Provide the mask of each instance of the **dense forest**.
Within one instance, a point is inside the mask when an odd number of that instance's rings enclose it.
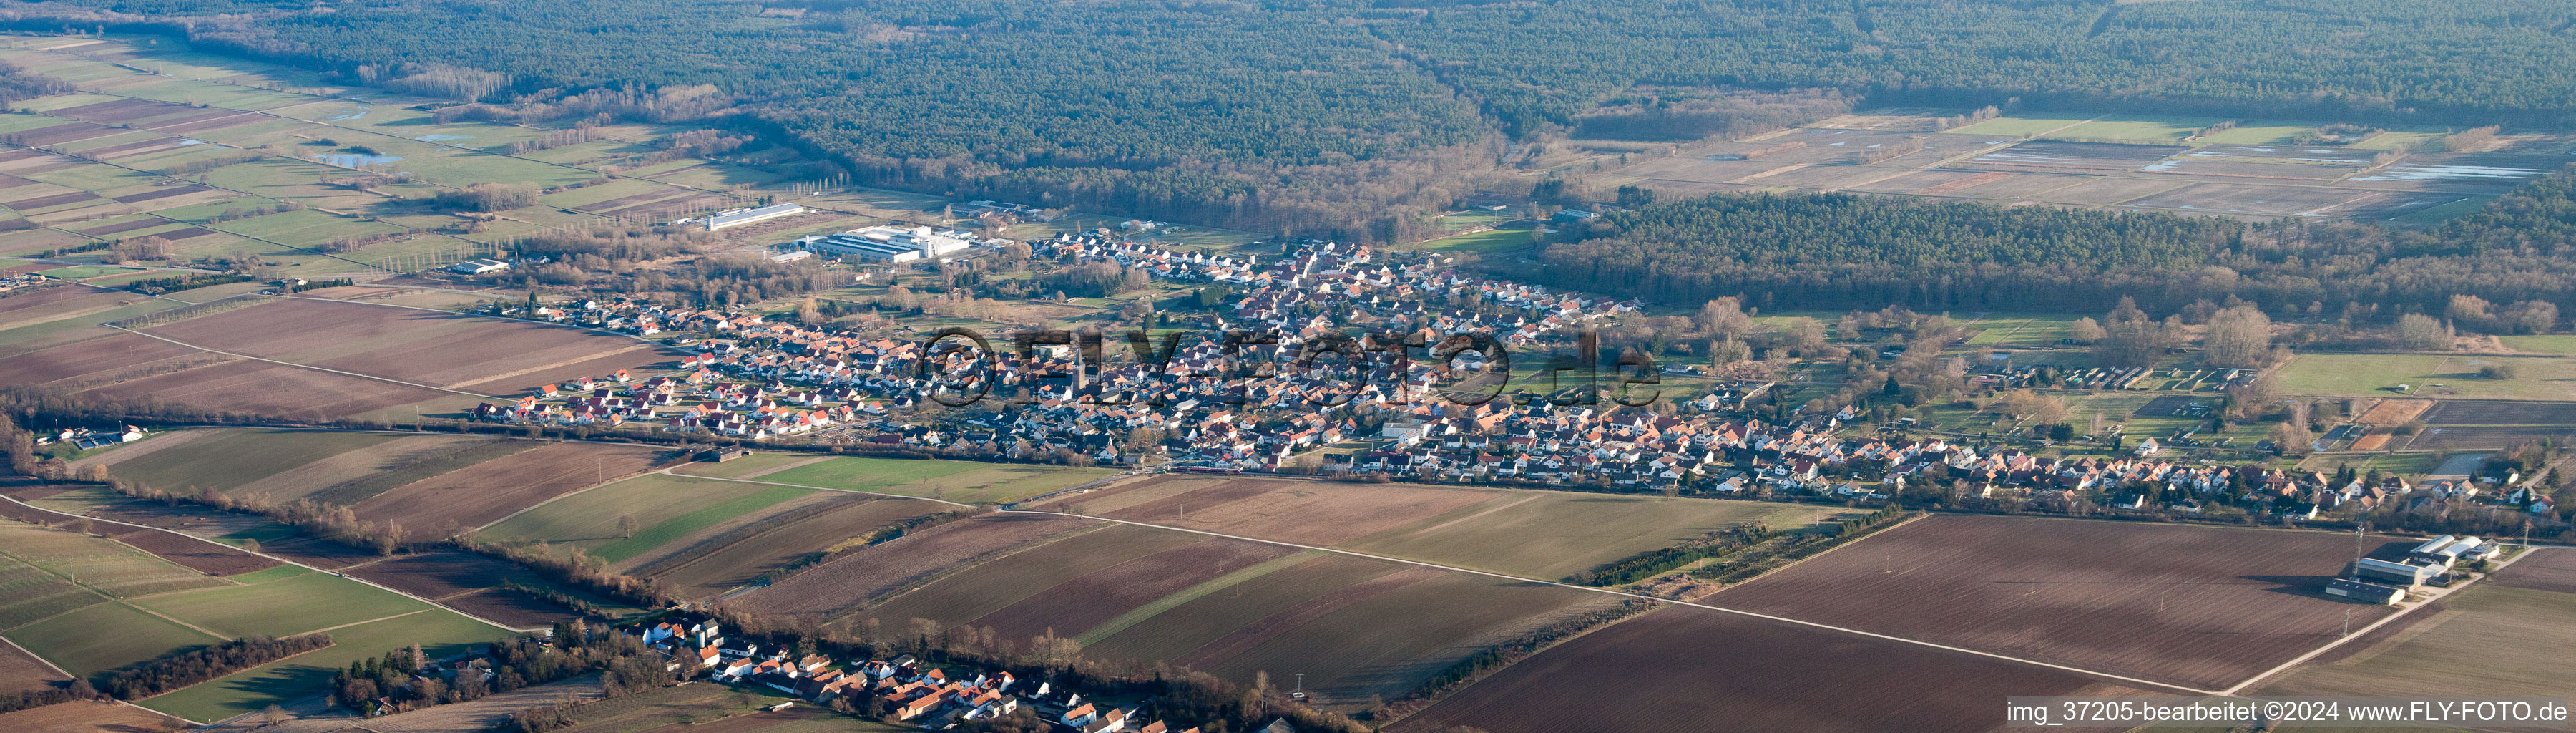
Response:
[[[1036,3],[995,0],[515,0],[507,3],[460,0],[63,0],[0,3],[0,26],[39,31],[140,31],[185,37],[201,48],[312,67],[336,81],[488,102],[458,113],[528,121],[605,115],[665,122],[702,119],[765,136],[843,166],[865,183],[1317,236],[1381,239],[1408,233],[1407,219],[1508,179],[1483,176],[1516,159],[1515,148],[1579,129],[1589,134],[1662,138],[1736,130],[1772,121],[1783,105],[1740,105],[1728,93],[1787,94],[1811,114],[1857,103],[2147,111],[2443,124],[2563,125],[2576,110],[2568,69],[2576,68],[2576,6],[2539,0],[2441,4],[2376,0],[2282,0],[2259,4],[1866,0],[1737,0],[1730,2],[1473,3],[1454,0],[1331,0],[1297,3],[1172,0]]]
[[[1582,225],[1545,249],[1543,276],[1558,285],[1688,306],[1731,295],[1762,308],[1874,308],[1893,303],[1924,310],[2090,310],[2124,296],[2164,313],[2200,300],[2242,299],[2276,313],[2336,314],[2360,305],[2376,320],[2394,319],[2402,312],[2456,312],[2455,295],[2496,303],[2535,301],[2576,309],[2576,261],[2564,256],[2576,238],[2576,171],[2562,171],[2506,195],[2480,211],[2431,229],[2406,230],[2346,222],[2287,221],[2247,224],[2225,219],[2019,207],[1838,194],[1722,194],[1613,212]]]

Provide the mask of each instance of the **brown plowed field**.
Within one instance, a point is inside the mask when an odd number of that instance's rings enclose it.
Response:
[[[331,419],[444,397],[450,394],[397,384],[258,361],[238,360],[128,381],[87,391],[102,396],[133,399],[147,398],[209,410],[245,413],[285,419]]]
[[[779,615],[829,615],[904,588],[930,576],[969,565],[1013,549],[1073,531],[1098,526],[1096,522],[1062,516],[989,515],[951,522],[848,554],[741,597],[733,603]]]
[[[2546,401],[2462,400],[2441,400],[2419,418],[2430,425],[2576,425],[2576,403]]]
[[[1004,639],[1028,639],[1052,630],[1057,636],[1073,636],[1083,633],[1126,612],[1211,579],[1296,552],[1291,547],[1234,540],[1211,540],[1139,558],[1068,580],[976,620],[976,625],[991,627]]]
[[[360,518],[412,528],[416,536],[426,533],[444,533],[451,527],[471,530],[553,497],[646,470],[658,459],[654,447],[567,442],[526,450],[398,487],[359,503],[355,508]]]
[[[238,549],[162,530],[138,528],[113,536],[119,541],[179,565],[217,576],[229,576],[279,566],[280,562]]]
[[[2004,697],[2013,696],[2136,695],[2140,693],[2060,670],[1701,609],[1673,607],[1601,629],[1528,658],[1449,696],[1389,729],[1401,733],[1436,733],[1464,724],[1495,733],[1770,731],[1809,733],[1962,733],[2003,729]]]
[[[577,614],[537,596],[516,590],[498,587],[442,600],[440,604],[467,614],[515,628],[536,628],[579,618]]]
[[[57,683],[67,683],[70,678],[57,672],[34,657],[11,645],[0,644],[0,696],[10,696],[22,692],[52,687]]]
[[[117,333],[107,336],[0,359],[0,384],[33,385],[123,369],[166,359],[202,352],[179,345],[132,334]]]
[[[0,730],[29,733],[137,733],[166,730],[161,724],[163,716],[126,704],[107,702],[71,702],[0,714]]]
[[[652,575],[656,580],[690,597],[713,596],[747,583],[808,554],[866,534],[899,520],[944,509],[945,505],[929,502],[894,499],[868,499],[851,496],[825,497],[837,505],[822,512],[790,521],[726,546],[707,548],[697,557],[679,561],[669,569]]]
[[[1313,597],[1275,613],[1263,616],[1250,625],[1237,628],[1170,661],[1176,666],[1198,668],[1210,666],[1232,658],[1296,628],[1333,612],[1392,590],[1441,576],[1442,572],[1416,566],[1406,567]]]
[[[2433,406],[2433,401],[2427,400],[2395,399],[2383,399],[2363,413],[2356,421],[2362,424],[2373,425],[2398,425],[2415,419],[2423,414]]]
[[[348,574],[411,594],[435,600],[496,586],[523,572],[509,563],[478,555],[461,552],[438,552],[389,559],[352,570]]]
[[[325,569],[336,569],[379,557],[372,552],[329,541],[304,537],[297,537],[264,544],[261,552],[290,559],[302,564]]]
[[[1915,521],[1703,599],[1704,603],[2207,689],[2221,689],[2336,639],[2350,609],[2353,624],[2369,623],[2390,612],[2388,607],[2347,603],[2321,593],[2326,582],[2345,570],[2355,550],[2352,537],[2330,533],[2015,517],[1938,516]]]
[[[1204,487],[1100,515],[1111,518],[1151,522],[1303,544],[1328,545],[1362,537],[1494,498],[1491,492],[1404,484],[1349,484],[1294,480],[1237,478],[1223,479],[1162,476],[1118,487],[1120,491],[1152,491],[1162,484],[1176,482],[1203,483]]]
[[[2491,575],[2488,580],[2501,585],[2576,594],[2576,549],[2556,548],[2538,548],[2528,551],[2536,554],[2518,559],[2502,570]]]
[[[604,376],[621,368],[630,369],[673,360],[679,354],[654,348],[636,349],[640,342],[624,337],[569,328],[350,302],[284,300],[188,320],[153,329],[153,333],[202,347],[449,388],[470,384],[489,389],[507,385],[507,392],[587,376]],[[598,359],[614,352],[627,359],[607,365]],[[498,375],[515,375],[514,384],[494,385]]]

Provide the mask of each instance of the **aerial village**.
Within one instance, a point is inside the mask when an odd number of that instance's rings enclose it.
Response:
[[[1774,384],[1714,378],[1701,395],[1662,393],[1661,404],[1623,403],[1606,376],[1599,392],[1505,393],[1498,387],[1454,388],[1486,365],[1480,349],[1460,349],[1450,364],[1417,355],[1463,334],[1484,334],[1513,357],[1574,352],[1580,332],[1641,312],[1639,305],[1458,273],[1436,256],[1377,252],[1366,246],[1311,241],[1284,257],[1230,256],[1157,248],[1101,232],[1030,241],[1034,256],[1072,263],[1106,262],[1147,271],[1160,282],[1224,288],[1241,296],[1215,313],[1182,315],[1179,339],[1140,345],[1119,334],[992,334],[990,364],[963,338],[872,336],[812,328],[756,312],[593,300],[526,311],[488,304],[487,312],[671,340],[694,353],[666,375],[589,378],[473,409],[477,420],[516,425],[644,429],[753,441],[795,439],[972,457],[1142,466],[1176,471],[1305,473],[1452,483],[1524,483],[1708,496],[1890,501],[1913,489],[2060,507],[2090,493],[2127,509],[2161,505],[2188,515],[2216,502],[2266,516],[2314,517],[2349,504],[2362,509],[2466,499],[2549,512],[2546,496],[2515,488],[2521,476],[2443,477],[2415,485],[2397,476],[2345,476],[2177,456],[2152,436],[2107,456],[2053,456],[2022,446],[1856,430],[1854,411],[1763,420],[1742,409]],[[934,232],[889,231],[839,237],[861,246],[899,243],[872,258],[967,251]],[[2055,377],[2066,384],[2097,389],[2136,388],[2148,371],[2096,369]],[[2007,387],[2030,383],[2034,367],[1981,366],[1976,381]],[[1403,323],[1411,330],[1351,338],[1342,334]],[[1704,365],[1666,366],[1663,374],[1704,374]],[[2247,371],[2208,376],[2215,385],[2251,378]],[[809,237],[790,246],[821,247],[833,238]]]

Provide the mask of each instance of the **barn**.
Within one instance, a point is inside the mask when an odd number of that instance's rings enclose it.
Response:
[[[2370,603],[2396,606],[2405,596],[2405,591],[2400,588],[2348,579],[2335,579],[2330,582],[2326,592],[2331,595],[2346,597]]]

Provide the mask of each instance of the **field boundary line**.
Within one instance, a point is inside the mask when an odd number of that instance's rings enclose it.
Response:
[[[1927,512],[1909,517],[1890,525],[1876,528],[1860,538],[1839,543],[1810,555],[1798,558],[1735,583],[1727,584],[1703,597],[1711,597],[1726,591],[1780,572],[1818,557],[1858,543],[1865,540],[1870,536],[1892,531],[1908,524],[1938,516]],[[1717,558],[1703,558],[1702,562],[1708,560]],[[1662,577],[1661,573],[1652,577]]]
[[[2174,684],[2136,678],[1954,646],[1779,616],[1688,601],[1680,601],[1613,589],[1592,587],[1333,548],[1143,522],[1052,511],[1000,509],[1000,513],[1050,515],[1094,520],[1304,549],[1470,574],[1520,582],[1540,584],[1637,599],[1657,601],[1888,640],[2066,671],[2101,678],[2134,683],[2210,696],[2222,693]],[[698,477],[713,480],[769,484],[774,482]],[[964,506],[973,506],[944,500],[904,497]],[[873,494],[878,492],[826,488],[826,490]]]
[[[101,324],[108,328],[136,334],[205,352],[299,368],[354,377],[484,399],[502,400],[507,398],[449,389],[418,383],[377,376],[320,367],[217,350],[123,327]]]
[[[466,533],[477,533],[528,512],[567,498],[645,475],[657,473],[687,477],[679,474],[669,474],[670,468],[656,469],[647,468],[609,479],[546,499],[488,523],[468,529]],[[615,445],[637,445],[630,443],[609,443]]]
[[[76,519],[83,519],[162,532],[218,546],[229,550],[240,551],[286,564],[326,573],[393,593],[447,611],[476,622],[515,633],[529,633],[544,630],[543,627],[516,628],[445,606],[413,594],[341,572],[312,566],[286,558],[230,545],[210,539],[172,530],[110,519],[71,515],[30,504],[11,496],[0,494],[0,499],[43,512]]]
[[[413,611],[382,617],[353,622],[299,633],[290,636],[305,636],[318,633],[324,633],[354,626],[396,619],[428,612],[435,609],[418,609]]]
[[[2478,580],[2472,580],[2451,586],[2423,602],[2408,606],[2354,632],[2273,668],[2261,672],[2219,693],[2223,696],[2235,696],[2246,688],[2366,635],[2376,629],[2406,616],[2443,598],[2474,586]],[[2491,577],[2494,573],[2552,546],[2531,545],[2527,551],[2487,572],[2484,576]]]
[[[1076,641],[1087,646],[1117,634],[1196,599],[1214,594],[1220,589],[1241,584],[1319,557],[1320,553],[1301,551],[1233,571],[1139,606],[1074,636]]]
[[[217,639],[231,642],[234,638],[167,615],[134,603],[133,599],[144,596],[130,597],[115,595],[97,587],[82,583],[75,578],[45,567],[31,560],[1,551],[0,557],[6,557],[37,571],[59,578],[99,597],[102,603],[119,605]],[[150,556],[156,560],[198,573],[204,574],[123,542],[111,536],[97,535],[98,537]],[[90,604],[10,627],[17,629],[86,610],[100,604]],[[206,588],[185,589],[153,594],[159,596],[196,590],[208,590],[227,586],[213,586]]]
[[[37,661],[56,673],[72,679],[84,679],[63,669],[41,656],[36,654],[4,636],[0,636],[0,643],[4,643],[29,658]],[[186,722],[192,725],[203,726],[208,724],[142,706],[133,702],[109,696],[108,699],[114,702],[158,715],[166,716]]]

